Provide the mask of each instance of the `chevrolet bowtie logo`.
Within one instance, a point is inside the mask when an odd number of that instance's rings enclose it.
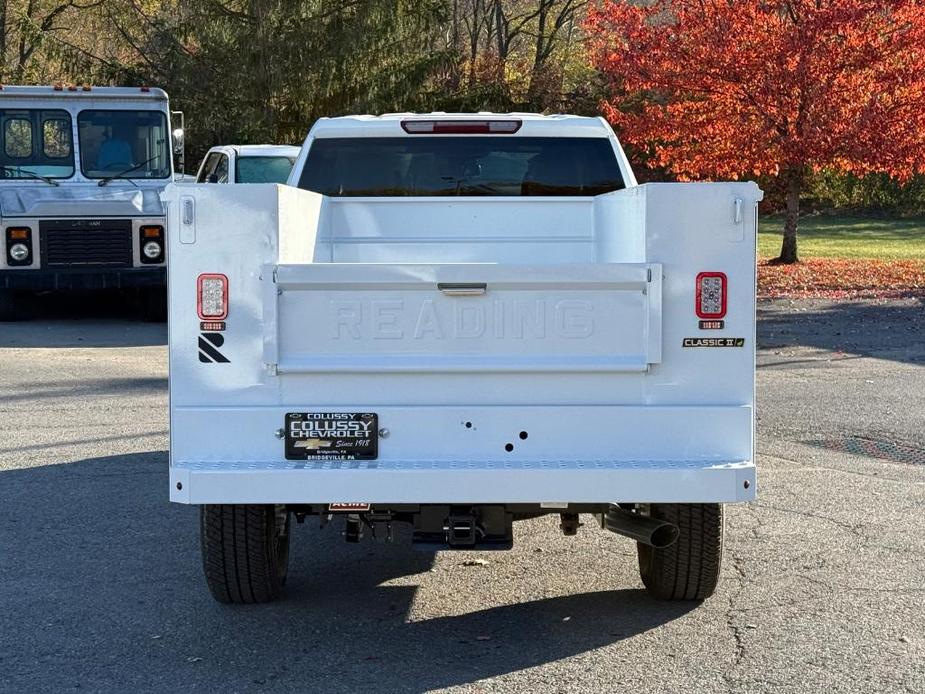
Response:
[[[303,448],[311,450],[316,450],[322,448],[327,448],[332,446],[333,442],[329,440],[315,439],[304,439],[294,442],[294,448]]]

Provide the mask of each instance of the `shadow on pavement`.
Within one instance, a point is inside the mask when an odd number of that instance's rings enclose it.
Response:
[[[167,328],[165,323],[150,323],[109,320],[86,320],[80,321],[76,320],[56,321],[38,320],[7,323],[0,322],[0,349],[7,348],[95,348],[160,346],[167,344]]]
[[[925,300],[919,298],[890,301],[803,301],[791,306],[789,301],[760,302],[758,306],[758,347],[764,350],[784,349],[790,347],[807,347],[853,355],[913,363],[925,362]]]
[[[167,339],[166,323],[148,323],[143,321],[140,312],[130,296],[114,291],[93,292],[55,292],[25,298],[27,319],[15,322],[0,322],[0,348],[59,348],[126,347],[166,345]]]
[[[282,601],[264,606],[226,607],[211,601],[200,572],[197,509],[168,503],[166,451],[90,459],[70,464],[0,472],[0,584],[6,594],[0,614],[0,688],[9,691],[116,690],[249,691],[350,691],[417,692],[469,683],[590,651],[654,628],[686,614],[693,606],[653,602],[640,589],[594,592],[479,609],[479,595],[471,595],[472,611],[420,621],[407,621],[417,586],[382,584],[429,571],[433,558],[403,545],[346,545],[335,531],[296,526],[287,595]]]
[[[169,380],[165,377],[144,377],[122,378],[115,377],[54,382],[50,381],[40,381],[36,383],[25,383],[20,385],[17,393],[5,393],[0,398],[4,405],[19,401],[31,402],[64,397],[113,396],[123,397],[142,396],[154,394],[166,394]]]

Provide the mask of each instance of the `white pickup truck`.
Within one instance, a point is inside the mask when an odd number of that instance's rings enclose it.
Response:
[[[195,179],[198,183],[228,184],[247,183],[286,183],[299,152],[299,147],[280,145],[258,144],[260,145],[223,145],[210,148],[203,159]]]
[[[286,580],[292,518],[338,522],[347,541],[359,541],[365,532],[391,540],[393,523],[410,523],[412,541],[440,549],[507,549],[513,544],[512,522],[557,513],[563,534],[575,535],[584,513],[604,528],[636,540],[642,582],[656,598],[698,600],[711,596],[720,575],[724,504],[755,499],[754,380],[756,209],[762,193],[753,183],[637,183],[615,135],[604,120],[561,115],[441,114],[344,117],[318,120],[306,139],[287,185],[168,187],[170,325],[170,497],[175,502],[200,505],[203,561],[209,590],[221,602],[258,603],[278,597]]]

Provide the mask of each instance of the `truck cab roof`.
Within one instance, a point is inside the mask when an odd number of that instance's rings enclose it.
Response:
[[[228,145],[219,145],[211,147],[208,153],[217,152],[232,153],[238,157],[272,157],[276,156],[285,157],[297,157],[300,151],[300,147],[291,145],[261,144],[248,144],[242,145],[230,144]]]
[[[309,138],[416,136],[406,132],[403,123],[427,121],[465,123],[494,122],[519,122],[519,127],[511,135],[530,137],[613,137],[613,132],[606,120],[600,117],[588,117],[562,114],[548,115],[515,112],[507,113],[480,112],[476,113],[450,113],[444,112],[410,113],[390,113],[377,116],[369,115],[356,115],[318,119],[309,134]]]

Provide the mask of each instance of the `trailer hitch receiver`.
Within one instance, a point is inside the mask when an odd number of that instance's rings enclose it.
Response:
[[[467,514],[461,515],[457,514],[448,516],[445,530],[446,534],[446,542],[451,547],[473,547],[476,543],[479,532],[475,517],[471,514]]]

